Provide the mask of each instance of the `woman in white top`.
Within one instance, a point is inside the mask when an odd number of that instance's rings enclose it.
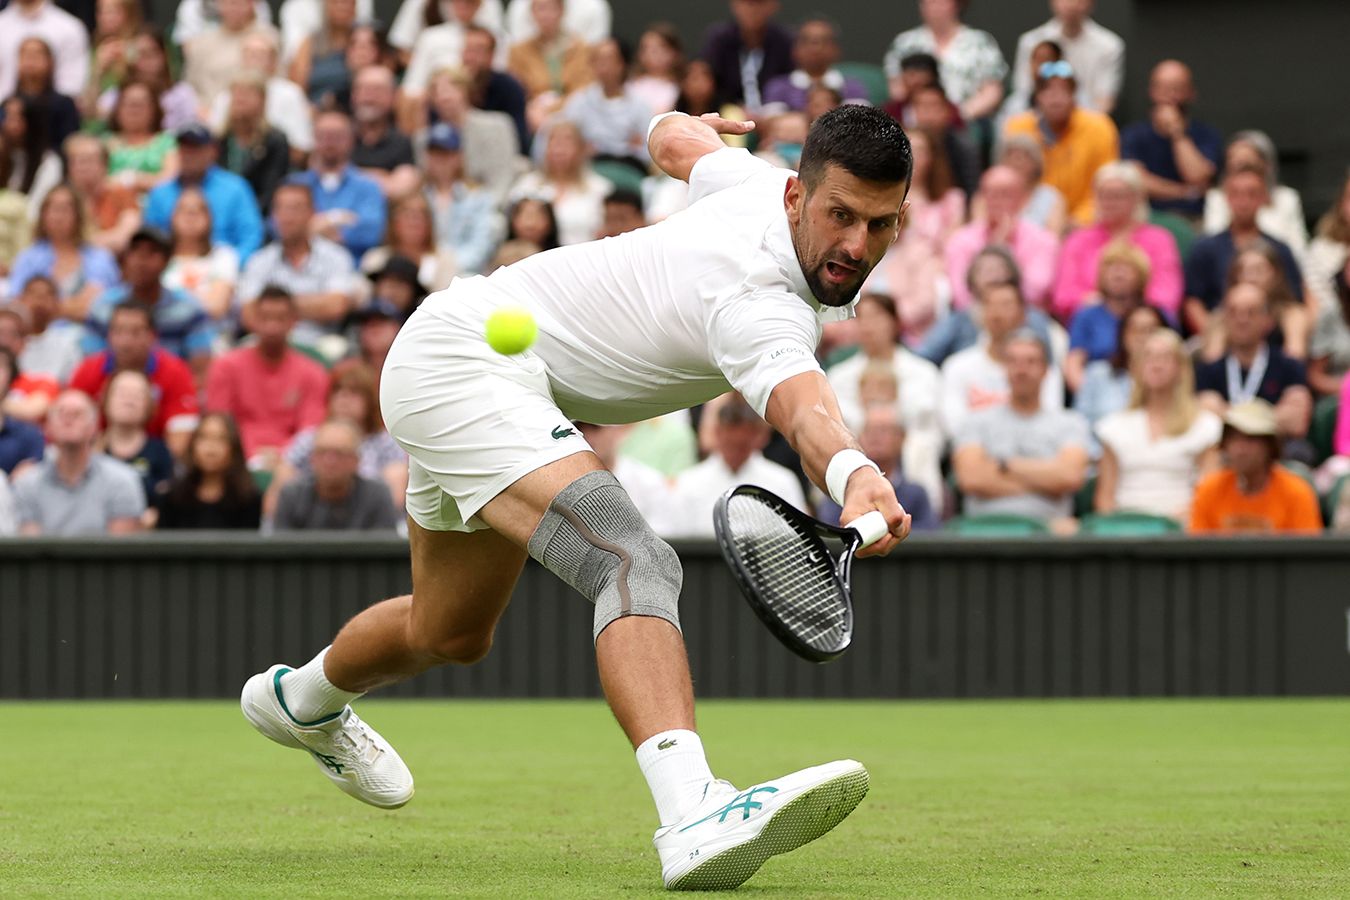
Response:
[[[166,287],[181,289],[198,299],[212,319],[220,322],[232,313],[236,287],[240,272],[239,255],[230,245],[211,242],[213,223],[210,208],[201,190],[192,186],[183,189],[174,208],[170,223],[173,253],[162,280]]]
[[[526,197],[548,201],[552,205],[557,221],[560,242],[563,246],[595,240],[603,219],[603,200],[612,189],[610,183],[595,173],[590,166],[588,148],[578,127],[570,121],[559,119],[549,125],[541,169],[523,175],[511,190],[508,200],[512,202]]]
[[[1267,204],[1257,212],[1257,225],[1262,232],[1288,245],[1299,263],[1303,265],[1308,246],[1308,237],[1300,195],[1292,188],[1278,183],[1278,166],[1276,149],[1271,139],[1262,131],[1248,130],[1237,133],[1230,139],[1225,152],[1224,170],[1230,172],[1243,167],[1255,167],[1265,173],[1269,198]],[[1206,192],[1202,230],[1207,234],[1216,234],[1229,228],[1231,213],[1221,187],[1215,187]]]
[[[1201,476],[1219,465],[1218,445],[1223,425],[1216,415],[1199,408],[1195,395],[1193,367],[1181,338],[1169,329],[1160,329],[1147,339],[1132,368],[1133,386],[1128,408],[1103,419],[1095,429],[1102,448],[1094,506],[1098,513],[1132,510],[1187,521],[1195,484]]]
[[[1313,239],[1310,244],[1303,274],[1308,303],[1312,305],[1314,317],[1337,307],[1334,282],[1350,260],[1350,172],[1348,172],[1332,205],[1318,221]]]

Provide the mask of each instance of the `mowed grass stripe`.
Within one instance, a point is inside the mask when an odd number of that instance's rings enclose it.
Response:
[[[417,796],[404,810],[382,813],[336,791],[305,756],[268,743],[250,729],[230,702],[0,704],[7,737],[0,755],[0,896],[445,896],[582,897],[663,895],[650,835],[656,824],[644,782],[605,706],[595,702],[370,702],[360,712],[398,746],[417,778]],[[1350,896],[1350,701],[1308,700],[958,702],[946,703],[706,702],[699,719],[715,772],[743,785],[834,758],[860,758],[872,772],[871,794],[834,833],[790,855],[773,859],[740,890],[748,895],[809,897],[986,896]]]

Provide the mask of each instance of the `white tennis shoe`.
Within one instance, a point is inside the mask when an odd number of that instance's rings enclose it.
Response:
[[[287,709],[280,685],[281,676],[293,670],[286,665],[274,665],[265,672],[254,675],[246,682],[241,695],[241,709],[246,719],[264,736],[283,746],[306,751],[330,780],[346,793],[373,806],[388,809],[400,808],[413,797],[414,785],[410,771],[394,749],[347,706],[339,713],[313,723],[299,723]]]
[[[736,887],[751,877],[769,857],[790,851],[825,834],[848,816],[868,792],[869,778],[866,769],[856,760],[843,760],[809,768],[739,791],[725,780],[710,782],[702,802],[679,822],[656,831],[653,842],[661,857],[665,887],[674,890],[722,890]]]

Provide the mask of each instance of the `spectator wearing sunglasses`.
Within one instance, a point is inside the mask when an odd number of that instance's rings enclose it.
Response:
[[[1033,109],[1010,118],[1004,128],[1004,139],[1024,134],[1038,141],[1044,156],[1044,181],[1059,190],[1065,199],[1072,222],[1081,225],[1091,224],[1094,214],[1093,180],[1098,168],[1119,158],[1119,138],[1114,124],[1105,114],[1077,106],[1075,98],[1078,86],[1074,69],[1068,62],[1061,60],[1042,64],[1038,71],[1033,96]]]
[[[1191,118],[1190,112],[1196,93],[1190,68],[1176,60],[1165,60],[1154,67],[1149,80],[1150,118],[1126,126],[1122,136],[1122,150],[1125,158],[1140,162],[1147,171],[1146,184],[1152,209],[1175,213],[1197,221],[1203,213],[1205,193],[1213,184],[1223,151],[1222,135],[1214,128]]]
[[[1029,97],[1035,78],[1034,70],[1028,63],[1034,56],[1035,49],[1044,42],[1052,42],[1062,51],[1062,55],[1074,68],[1078,75],[1080,105],[1108,114],[1114,111],[1124,72],[1125,45],[1120,36],[1100,25],[1091,18],[1095,0],[1050,0],[1052,17],[1048,22],[1021,35],[1018,42],[1013,72],[1013,95]]]

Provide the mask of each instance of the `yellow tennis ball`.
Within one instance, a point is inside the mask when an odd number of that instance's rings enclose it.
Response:
[[[490,314],[486,322],[485,335],[488,344],[497,352],[506,355],[518,354],[529,348],[534,342],[538,333],[536,321],[529,311],[521,307],[508,306],[499,308]]]

